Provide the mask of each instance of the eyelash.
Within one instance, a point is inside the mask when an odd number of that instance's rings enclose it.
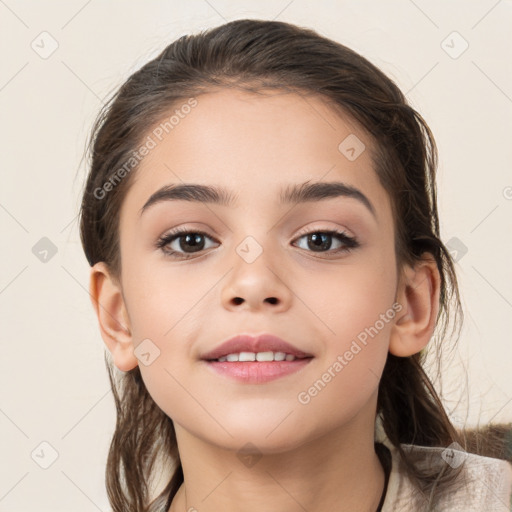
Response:
[[[207,237],[218,243],[220,243],[205,232],[200,230],[194,230],[183,228],[177,228],[159,238],[156,243],[156,247],[161,250],[167,255],[173,258],[180,259],[189,259],[194,257],[202,251],[195,253],[184,253],[167,248],[166,246],[175,240],[187,234],[195,234]],[[325,251],[330,254],[347,253],[357,248],[361,246],[355,237],[348,236],[345,232],[336,230],[324,230],[317,229],[299,233],[297,240],[307,235],[321,233],[321,234],[334,235],[346,246],[333,250]],[[315,251],[306,251],[310,253]]]

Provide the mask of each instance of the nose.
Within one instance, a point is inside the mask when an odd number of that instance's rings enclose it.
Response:
[[[244,303],[249,302],[247,300],[242,297],[236,296],[231,299],[231,303],[234,305],[240,305]],[[268,297],[263,300],[263,302],[267,302],[271,304],[279,304],[280,302],[278,298],[274,297]]]
[[[238,311],[242,309],[258,311],[267,310],[274,312],[282,312],[287,310],[291,305],[293,294],[286,282],[285,270],[282,265],[276,265],[275,259],[271,261],[264,252],[254,261],[249,263],[237,255],[234,260],[234,267],[224,282],[224,286],[221,293],[222,304],[227,309]]]

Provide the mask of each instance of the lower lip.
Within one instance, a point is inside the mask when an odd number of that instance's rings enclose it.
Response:
[[[244,383],[257,384],[268,382],[296,372],[305,367],[313,358],[303,358],[290,361],[256,362],[230,362],[206,361],[207,365],[216,372]]]

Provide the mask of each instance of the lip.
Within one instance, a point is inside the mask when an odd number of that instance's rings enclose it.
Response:
[[[298,371],[310,363],[313,358],[304,358],[291,361],[257,362],[230,362],[206,361],[205,364],[216,373],[246,384],[262,384],[289,375]]]
[[[245,334],[239,334],[227,340],[211,351],[203,355],[200,359],[208,361],[214,360],[232,353],[247,352],[254,352],[254,353],[271,351],[274,352],[283,352],[293,355],[298,358],[311,358],[314,354],[307,353],[299,349],[290,343],[274,335],[268,334],[263,334],[256,336]]]
[[[314,356],[299,349],[290,343],[285,341],[278,337],[270,334],[264,334],[257,336],[245,335],[234,336],[200,358],[216,373],[246,384],[261,384],[295,373],[310,363]],[[281,352],[294,355],[297,359],[290,361],[254,362],[239,362],[215,361],[220,357],[233,353],[246,352],[268,352],[266,351]]]

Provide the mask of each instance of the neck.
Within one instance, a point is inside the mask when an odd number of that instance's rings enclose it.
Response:
[[[288,512],[319,512],[324,510],[375,512],[380,501],[384,486],[385,474],[374,447],[374,427],[364,429],[363,424],[368,424],[368,417],[329,432],[290,451],[275,453],[267,453],[241,459],[237,453],[205,442],[184,431],[179,425],[175,425],[184,476],[184,481],[173,501],[169,512],[187,512],[196,510],[202,512],[238,512],[243,504],[243,512],[258,512],[265,510]]]

